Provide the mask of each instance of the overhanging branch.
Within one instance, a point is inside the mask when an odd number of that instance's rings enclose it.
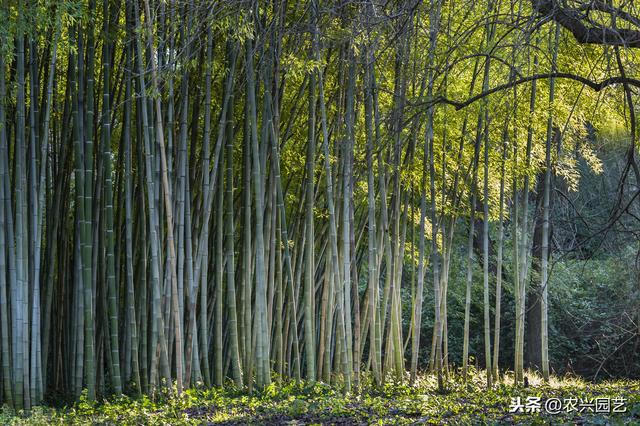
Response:
[[[640,48],[640,31],[631,29],[623,28],[619,29],[611,27],[594,24],[587,26],[585,14],[578,9],[567,7],[562,7],[557,0],[531,0],[533,8],[542,16],[547,16],[572,33],[575,38],[579,43]],[[604,4],[600,4],[596,2],[593,7],[586,5],[587,8],[594,8],[597,10],[621,17],[629,22],[637,24],[638,19],[625,12]]]
[[[466,107],[475,102],[495,93],[536,80],[553,78],[566,79],[572,80],[581,83],[595,91],[598,92],[607,87],[619,84],[626,84],[640,88],[640,80],[626,77],[619,76],[608,78],[599,82],[591,80],[575,74],[560,72],[562,73],[541,73],[528,76],[500,85],[478,94],[463,101],[452,100],[445,97],[438,97],[426,103],[427,107],[437,104],[447,104],[453,106],[458,110]]]

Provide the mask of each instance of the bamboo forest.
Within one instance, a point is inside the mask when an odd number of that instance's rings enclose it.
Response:
[[[0,0],[0,404],[1,424],[550,424],[640,424],[640,144],[640,5],[627,0]]]

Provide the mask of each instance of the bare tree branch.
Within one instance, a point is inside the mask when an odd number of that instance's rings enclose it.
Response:
[[[437,97],[432,100],[420,104],[428,107],[437,104],[447,104],[453,106],[458,110],[466,107],[473,103],[490,95],[516,86],[536,80],[543,79],[556,78],[573,80],[583,84],[595,91],[598,92],[607,87],[622,84],[626,84],[640,88],[640,80],[632,78],[620,76],[610,77],[599,82],[571,73],[559,72],[561,73],[541,73],[528,76],[500,85],[478,94],[463,101],[452,100],[442,96]]]
[[[571,32],[578,42],[584,44],[594,44],[640,48],[640,31],[624,28],[619,29],[600,25],[593,23],[589,26],[584,22],[588,21],[586,15],[578,9],[567,7],[561,7],[559,0],[532,0],[532,6],[540,15],[549,17],[566,29]],[[625,12],[598,2],[595,2],[586,7],[613,14],[620,17],[631,23],[638,24],[638,19]]]

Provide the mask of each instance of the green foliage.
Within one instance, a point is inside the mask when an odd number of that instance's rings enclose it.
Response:
[[[11,425],[87,425],[91,424],[112,425],[168,425],[235,424],[318,424],[344,423],[383,424],[440,424],[444,423],[467,424],[487,423],[492,424],[569,424],[585,422],[592,424],[632,424],[640,420],[640,381],[614,381],[594,384],[572,377],[553,377],[547,386],[535,373],[527,372],[530,382],[530,388],[511,387],[512,375],[507,372],[503,382],[489,391],[484,388],[484,375],[473,370],[467,383],[457,374],[452,376],[445,394],[437,393],[435,376],[420,375],[415,386],[388,383],[380,388],[372,387],[370,377],[363,377],[363,386],[359,392],[346,396],[327,385],[298,383],[287,381],[269,386],[262,392],[248,394],[232,389],[189,390],[180,396],[166,396],[154,401],[146,397],[139,399],[121,398],[101,403],[91,403],[84,397],[72,407],[57,409],[35,407],[27,418],[6,408],[0,412],[0,423]],[[512,398],[519,397],[524,400],[529,396],[587,399],[625,397],[627,409],[625,413],[597,414],[582,413],[540,414],[510,414],[509,410]]]
[[[557,360],[565,360],[566,365],[556,365],[561,372],[565,370],[592,377],[620,376],[637,377],[640,373],[640,366],[634,361],[638,338],[637,334],[637,310],[640,305],[640,294],[637,289],[635,272],[618,266],[622,263],[632,263],[631,259],[635,257],[635,252],[627,250],[614,259],[613,257],[591,260],[586,264],[582,261],[568,261],[560,262],[554,267],[553,278],[554,291],[551,295],[551,356]]]
[[[30,422],[50,423],[161,424],[301,418],[323,421],[347,417],[382,423],[406,420],[432,422],[495,420],[509,390],[498,388],[474,397],[482,381],[475,376],[469,386],[452,377],[452,395],[434,395],[433,377],[423,377],[417,389],[396,384],[376,390],[365,384],[361,395],[344,397],[337,387],[297,384],[281,377],[270,385],[270,365],[289,378],[301,367],[299,352],[315,354],[314,338],[324,352],[323,380],[333,384],[370,359],[376,337],[388,371],[391,357],[399,380],[407,353],[409,331],[421,329],[421,347],[412,342],[412,369],[425,365],[433,354],[429,342],[435,323],[431,289],[424,303],[416,297],[416,266],[425,258],[428,289],[437,278],[440,254],[452,253],[450,269],[441,268],[446,325],[447,364],[461,365],[468,219],[472,211],[490,227],[490,278],[479,271],[481,226],[477,226],[471,295],[470,356],[478,361],[492,343],[481,334],[483,312],[494,314],[482,277],[493,291],[498,218],[502,208],[508,229],[515,218],[516,196],[530,179],[531,198],[522,202],[531,222],[522,225],[523,236],[539,226],[539,209],[546,148],[550,146],[554,189],[563,195],[552,200],[551,361],[556,372],[633,377],[639,376],[637,271],[616,264],[634,265],[635,248],[623,240],[628,230],[616,230],[615,252],[597,257],[604,237],[593,238],[596,225],[606,222],[619,167],[603,157],[600,141],[624,141],[628,136],[622,85],[594,92],[574,79],[557,77],[554,101],[550,101],[551,81],[547,77],[481,97],[460,110],[433,99],[442,97],[459,102],[518,77],[548,72],[553,67],[549,52],[559,50],[557,69],[600,82],[613,74],[608,47],[584,47],[564,30],[557,48],[551,40],[556,25],[542,18],[530,33],[520,19],[534,14],[528,1],[515,8],[515,2],[423,2],[405,10],[399,1],[368,9],[368,2],[346,2],[341,9],[302,7],[296,2],[217,3],[205,14],[198,3],[146,2],[131,8],[93,1],[19,0],[0,11],[0,53],[2,60],[2,119],[4,160],[1,187],[9,189],[0,208],[16,225],[1,223],[9,243],[0,247],[0,277],[9,279],[3,335],[3,398],[18,407],[31,403],[33,386],[51,402],[59,395],[75,400],[84,384],[91,390],[72,407],[61,410],[33,410]],[[93,404],[97,368],[99,392],[115,389],[118,352],[127,366],[124,380],[152,392],[163,377],[183,379],[182,359],[194,376],[208,376],[208,353],[216,359],[216,382],[223,382],[222,358],[230,355],[245,384],[267,385],[257,394],[242,394],[234,388],[188,391],[178,398],[172,388],[139,400],[125,399]],[[505,231],[500,366],[512,365],[514,333],[514,236]],[[210,191],[225,191],[230,185],[228,254],[209,255],[209,241],[224,224],[211,218]],[[300,279],[304,272],[309,278],[304,346],[300,346]],[[215,302],[205,290],[223,264],[240,283],[216,275],[215,319],[206,308]],[[361,333],[366,294],[371,294],[371,324],[381,332]],[[631,50],[620,60],[631,76],[637,74],[638,53]],[[596,192],[600,178],[608,185],[593,208],[579,198]],[[547,122],[557,125],[557,146],[547,145]],[[539,272],[533,267],[523,277],[534,294]],[[197,354],[181,343],[182,332],[202,346]],[[426,239],[426,253],[416,245],[423,214]],[[235,308],[221,311],[225,295],[240,304],[240,322]],[[478,145],[487,156],[486,168],[473,163]],[[365,100],[371,95],[373,122],[365,125]],[[202,278],[201,301],[191,301],[196,279]],[[381,261],[367,273],[369,248]],[[106,294],[110,298],[108,323],[101,303]],[[115,260],[104,274],[103,253]],[[218,157],[221,144],[229,147],[225,161]],[[215,188],[203,176],[217,176]],[[636,227],[635,216],[621,224]],[[15,387],[18,402],[6,395]],[[198,330],[189,329],[198,313]],[[495,13],[495,34],[488,34]],[[110,330],[114,344],[103,340]],[[446,245],[449,228],[455,238]],[[224,163],[229,175],[216,168]]]

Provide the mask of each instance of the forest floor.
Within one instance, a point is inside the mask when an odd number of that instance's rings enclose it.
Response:
[[[420,377],[415,386],[390,384],[375,390],[369,382],[362,384],[359,393],[346,396],[339,390],[322,384],[306,385],[288,381],[276,382],[261,392],[249,393],[224,389],[188,390],[179,397],[162,395],[152,400],[148,398],[133,399],[126,397],[100,403],[90,403],[84,399],[72,406],[58,409],[41,407],[34,408],[29,417],[18,416],[6,409],[0,412],[0,424],[27,425],[57,424],[62,425],[234,425],[256,424],[293,425],[332,424],[336,425],[447,424],[509,424],[640,425],[640,381],[625,380],[590,383],[575,377],[553,378],[545,385],[536,374],[528,373],[529,387],[512,387],[512,376],[507,375],[501,383],[487,391],[484,374],[473,374],[465,385],[461,377],[449,377],[446,391],[438,394],[435,378],[431,376]]]

